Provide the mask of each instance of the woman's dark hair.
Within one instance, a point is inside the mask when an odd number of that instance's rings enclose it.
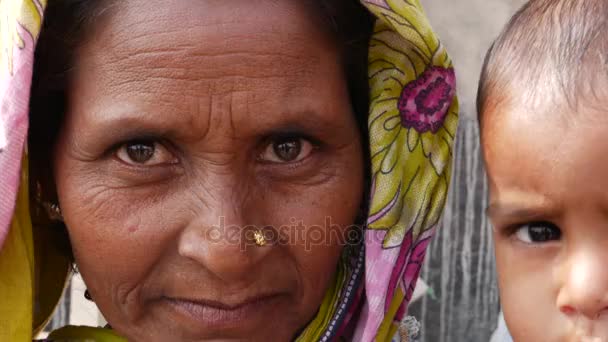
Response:
[[[52,165],[51,158],[67,105],[70,75],[75,63],[75,53],[84,42],[97,24],[112,12],[118,2],[114,0],[56,0],[48,2],[43,25],[35,53],[35,61],[30,103],[30,122],[29,145],[32,198],[37,198],[38,202],[57,202],[56,194],[40,190],[40,183],[48,187],[53,184]],[[339,46],[353,108],[364,142],[367,136],[368,90],[367,63],[369,41],[373,28],[373,16],[356,0],[297,0],[304,1],[326,26],[328,31]],[[369,154],[367,144],[362,143],[367,159]]]

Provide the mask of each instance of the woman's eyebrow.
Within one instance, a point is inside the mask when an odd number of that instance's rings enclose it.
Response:
[[[127,110],[123,111],[116,111],[109,108],[107,110],[101,111],[96,115],[88,119],[86,134],[88,138],[87,140],[106,143],[112,141],[112,142],[140,137],[173,136],[179,133],[179,126],[184,124],[177,121],[176,116],[164,115],[147,115],[140,111],[131,111]]]
[[[137,110],[114,109],[109,107],[92,117],[89,126],[96,129],[86,134],[95,141],[116,140],[124,140],[133,138],[134,136],[143,138],[148,136],[153,137],[161,136],[165,137],[189,140],[191,139],[198,140],[211,133],[208,120],[201,120],[199,124],[194,124],[197,120],[192,120],[192,116],[188,114],[180,115],[169,115]],[[280,116],[272,115],[272,120],[260,113],[253,129],[248,128],[247,136],[258,135],[272,135],[286,133],[299,133],[310,136],[310,138],[322,138],[332,140],[336,139],[345,140],[344,132],[351,132],[344,127],[349,120],[336,119],[336,113],[325,115],[315,110],[305,110],[303,111],[285,111]],[[346,115],[355,115],[351,112]],[[241,129],[237,126],[232,128]]]
[[[328,133],[333,132],[338,135],[345,124],[347,124],[348,120],[338,120],[332,119],[330,115],[324,115],[316,111],[300,111],[298,112],[284,112],[282,116],[277,120],[268,121],[264,122],[260,121],[262,129],[288,131],[292,130],[297,131],[302,129],[309,130],[313,129],[322,133]]]

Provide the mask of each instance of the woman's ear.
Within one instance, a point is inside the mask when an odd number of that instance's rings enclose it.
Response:
[[[40,168],[36,167],[30,167],[30,208],[33,225],[43,225],[47,226],[55,222],[62,222],[63,220],[54,182],[51,172],[40,172]]]
[[[48,171],[52,169],[50,158],[42,160],[31,158],[30,163],[30,214],[36,243],[47,245],[46,249],[50,248],[73,263],[73,256],[66,227],[63,221],[63,217],[58,199],[53,173]]]

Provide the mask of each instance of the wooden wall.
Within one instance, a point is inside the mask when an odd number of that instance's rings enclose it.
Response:
[[[498,296],[492,242],[492,232],[484,211],[487,205],[487,186],[479,149],[477,121],[466,117],[461,123],[456,144],[455,165],[451,190],[439,231],[429,248],[421,276],[432,289],[432,294],[426,296],[411,306],[410,311],[423,324],[419,341],[438,342],[467,341],[486,342],[495,328],[499,310]]]

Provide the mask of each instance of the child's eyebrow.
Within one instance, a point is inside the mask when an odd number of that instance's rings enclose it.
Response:
[[[540,215],[539,210],[536,208],[523,207],[520,205],[515,205],[511,204],[503,205],[499,203],[495,203],[490,205],[486,208],[486,215],[491,217],[512,218],[531,218],[536,217]]]
[[[507,200],[499,201],[501,200],[492,201],[486,209],[486,215],[493,218],[512,219],[527,220],[550,216],[551,214],[555,212],[555,207],[545,196],[518,194]]]

